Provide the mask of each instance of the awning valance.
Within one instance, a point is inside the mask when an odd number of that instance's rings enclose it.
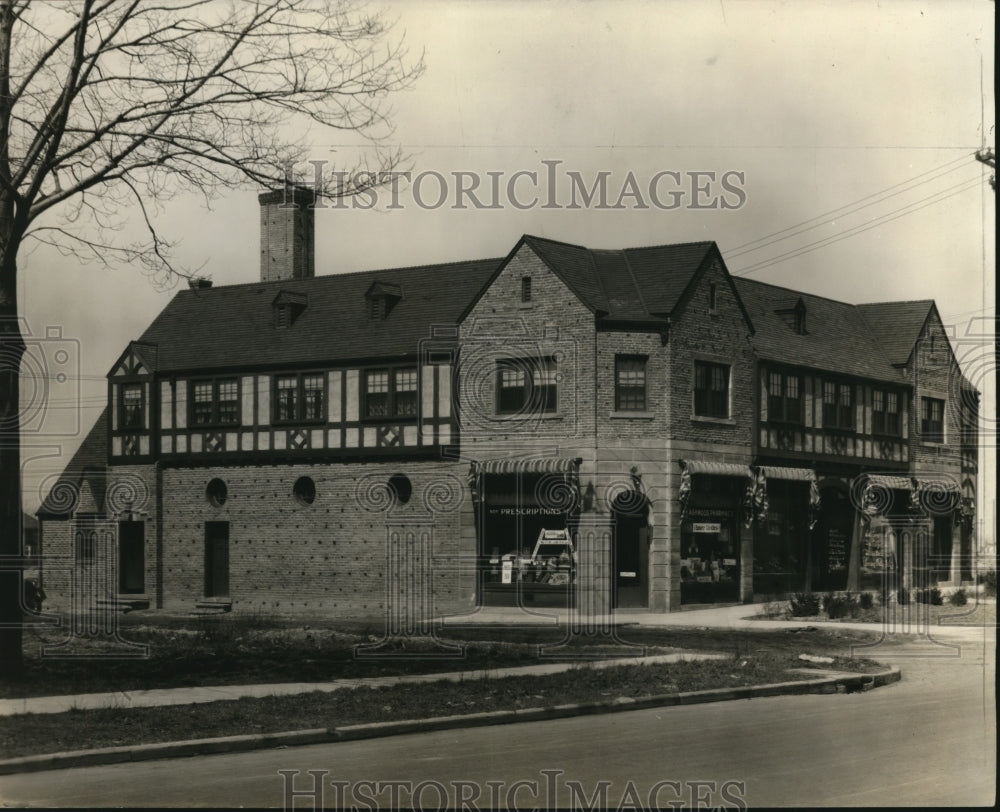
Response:
[[[867,484],[874,485],[896,490],[904,490],[909,491],[913,489],[914,485],[912,480],[908,477],[888,475],[867,475]]]
[[[583,458],[536,458],[532,459],[514,458],[499,458],[474,461],[471,464],[471,474],[537,474],[560,473],[576,473]]]
[[[927,490],[960,493],[961,491],[959,484],[955,479],[946,475],[919,475],[909,476],[870,474],[866,476],[867,484],[876,485],[896,490]]]
[[[762,466],[762,469],[767,479],[787,480],[805,482],[812,482],[816,480],[815,472],[811,469],[801,468],[769,466]]]
[[[747,478],[750,474],[749,466],[733,463],[728,463],[712,461],[702,461],[694,460],[688,461],[680,460],[682,466],[689,474],[729,476]]]

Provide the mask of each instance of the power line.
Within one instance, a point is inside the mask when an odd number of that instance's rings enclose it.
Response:
[[[731,251],[727,251],[727,256],[737,256],[750,251],[757,250],[757,248],[751,249],[749,247],[786,233],[793,230],[841,213],[846,209],[883,194],[899,187],[904,186],[918,180],[926,175],[938,172],[954,164],[956,165],[933,178],[929,178],[915,185],[913,188],[961,168],[968,156],[964,155],[953,160],[906,180],[846,204],[783,229],[734,247]],[[887,196],[887,198],[903,192],[907,189]],[[740,251],[746,247],[747,251]],[[959,162],[963,162],[961,166]]]
[[[792,258],[811,252],[885,224],[954,196],[978,187],[980,181],[978,178],[971,181],[966,181],[956,185],[964,187],[947,194],[943,194],[944,190],[888,213],[863,224],[776,256],[751,265],[732,274],[736,276],[745,276]]]

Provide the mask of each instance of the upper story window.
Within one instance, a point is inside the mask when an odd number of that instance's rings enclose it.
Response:
[[[713,313],[717,311],[718,295],[717,284],[711,283],[709,286],[709,311]]]
[[[220,379],[199,380],[191,383],[191,406],[190,410],[192,426],[216,425],[236,425],[239,421],[239,386],[237,378],[218,378]]]
[[[854,429],[854,388],[852,384],[832,381],[825,381],[823,385],[823,428]]]
[[[886,435],[897,436],[901,435],[901,424],[898,392],[875,389],[873,395],[873,433]]]
[[[325,419],[325,376],[320,373],[303,373],[299,374],[285,374],[275,376],[275,422],[319,422]]]
[[[524,276],[521,280],[521,301],[525,303],[531,302],[532,298],[532,276]]]
[[[944,443],[944,400],[930,397],[921,397],[921,437],[925,442]]]
[[[554,413],[557,409],[556,361],[551,357],[535,358],[505,359],[497,361],[497,414],[534,413]]]
[[[769,371],[767,382],[767,417],[769,421],[801,423],[803,419],[802,411],[801,378],[797,374]]]
[[[140,383],[121,384],[119,398],[119,428],[123,430],[141,430],[146,428],[145,422],[144,385]]]
[[[642,356],[617,355],[615,363],[615,407],[617,411],[646,411],[646,370],[647,358]]]
[[[365,372],[365,383],[364,414],[368,418],[416,417],[418,409],[418,388],[416,367],[399,367],[401,368],[369,370]]]
[[[729,405],[730,367],[724,364],[702,361],[696,361],[694,368],[694,415],[703,417],[724,418],[729,418]]]

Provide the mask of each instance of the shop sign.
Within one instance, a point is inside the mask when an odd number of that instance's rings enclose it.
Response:
[[[719,533],[721,530],[721,523],[697,522],[693,524],[693,533]]]
[[[512,583],[513,567],[513,560],[507,559],[502,562],[501,581],[504,584],[508,584]]]
[[[486,510],[489,516],[537,516],[541,515],[564,516],[567,511],[556,508],[533,506],[520,507],[514,506],[506,506],[502,507],[490,507]]]

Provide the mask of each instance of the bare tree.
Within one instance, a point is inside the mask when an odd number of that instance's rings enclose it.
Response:
[[[280,188],[290,167],[308,157],[307,136],[352,134],[363,149],[352,166],[325,173],[321,194],[344,196],[380,184],[398,164],[401,155],[384,147],[391,134],[389,94],[409,87],[423,69],[422,59],[410,59],[402,42],[382,16],[336,0],[0,0],[0,557],[0,613],[0,661],[9,669],[20,667],[21,505],[18,377],[25,346],[18,322],[17,289],[18,253],[31,238],[81,258],[133,265],[156,275],[185,274],[171,263],[168,241],[157,231],[156,205],[179,192],[195,190],[210,198],[218,189],[245,186]],[[147,239],[126,244],[120,228],[123,216],[139,213]]]

